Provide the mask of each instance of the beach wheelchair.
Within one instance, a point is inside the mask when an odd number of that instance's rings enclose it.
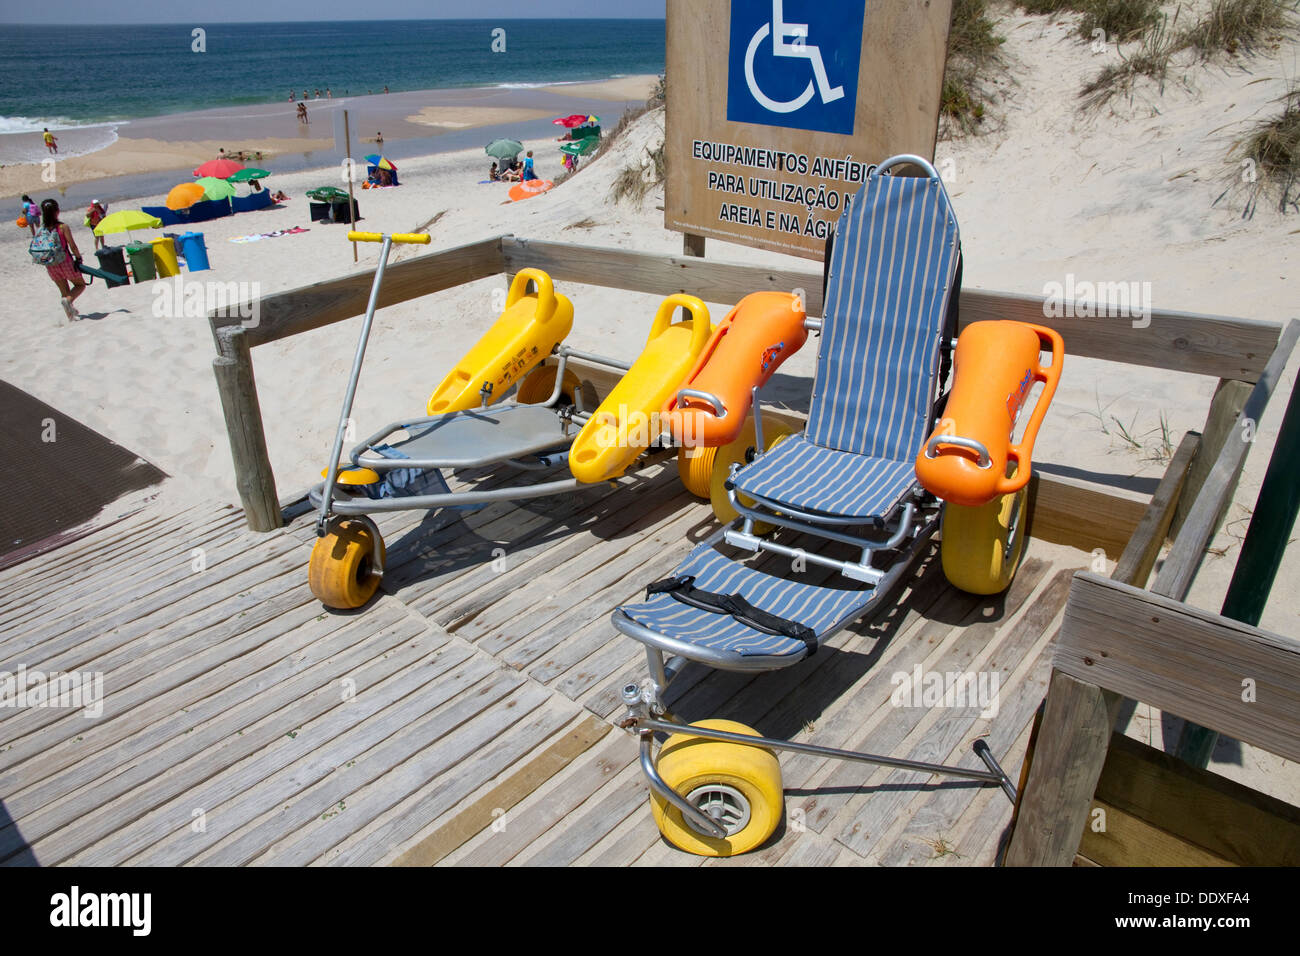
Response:
[[[385,546],[372,514],[402,510],[471,509],[494,503],[557,495],[618,479],[678,449],[682,480],[694,485],[691,454],[708,447],[710,464],[726,461],[727,447],[736,445],[748,422],[748,399],[805,340],[803,305],[795,295],[767,292],[747,296],[715,331],[706,305],[693,295],[671,294],[658,308],[640,356],[631,364],[574,349],[563,343],[573,327],[574,307],[543,270],[524,268],[513,277],[502,314],[433,391],[422,416],[391,423],[353,447],[345,461],[340,457],[391,244],[428,241],[428,236],[350,232],[348,239],[384,243],[323,482],[309,490],[308,500],[317,513],[316,534],[307,574],[312,592],[326,606],[340,610],[361,607],[376,593],[384,573]],[[519,477],[500,487],[451,491],[443,472],[500,467]],[[568,367],[572,358],[621,373],[604,401]],[[666,408],[673,408],[677,439],[660,424]],[[679,309],[687,317],[673,321]]]
[[[783,792],[776,750],[809,753],[999,784],[1014,800],[1014,787],[981,740],[975,747],[987,770],[928,764],[763,737],[749,727],[722,719],[686,724],[670,713],[664,692],[690,661],[729,671],[756,672],[787,668],[813,655],[828,636],[879,608],[940,532],[942,569],[955,587],[979,594],[998,594],[1010,584],[1024,548],[1032,447],[1059,379],[1064,349],[1058,333],[1035,325],[1005,321],[973,322],[954,345],[962,262],[958,226],[942,181],[929,161],[907,154],[888,159],[872,172],[839,221],[829,256],[824,318],[807,322],[822,336],[806,429],[779,442],[763,442],[766,429],[755,397],[756,440],[742,464],[729,465],[725,486],[730,522],[694,549],[669,578],[649,584],[645,600],[618,608],[611,619],[616,630],[645,644],[650,677],[623,687],[624,727],[638,735],[655,821],[670,843],[696,854],[726,856],[757,848],[771,836],[783,815]],[[1017,422],[1036,382],[1043,385],[1019,442],[1014,441]],[[822,569],[819,584],[798,578],[807,566]],[[896,175],[907,164],[921,168],[923,177]],[[654,758],[655,733],[670,734]]]

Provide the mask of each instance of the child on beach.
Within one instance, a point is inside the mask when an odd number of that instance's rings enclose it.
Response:
[[[500,181],[501,178],[499,172],[497,162],[492,162],[489,173],[489,181],[495,182]]]
[[[26,220],[32,236],[34,237],[40,224],[40,208],[29,195],[24,194],[21,198],[22,214]]]
[[[82,258],[69,227],[59,221],[59,203],[53,199],[47,199],[41,204],[42,232],[53,232],[63,252],[62,261],[46,266],[47,273],[61,292],[61,304],[68,320],[72,321],[80,318],[73,304],[87,287],[78,266]]]
[[[48,128],[44,128],[43,138],[46,147],[49,152],[56,155],[58,151],[57,141],[56,137],[50,132]]]
[[[88,208],[83,223],[93,231],[106,214],[106,205],[95,199]],[[97,250],[106,244],[105,237],[94,234],[95,249]]]
[[[521,181],[530,181],[538,178],[534,170],[533,152],[530,150],[527,152],[521,176]]]

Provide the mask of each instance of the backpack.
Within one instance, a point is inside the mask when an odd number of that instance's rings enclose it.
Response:
[[[52,230],[43,227],[36,234],[29,246],[29,252],[35,264],[47,266],[59,265],[65,261],[66,255],[57,228]]]

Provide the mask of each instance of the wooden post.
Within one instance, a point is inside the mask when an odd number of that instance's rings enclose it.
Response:
[[[1162,545],[1168,534],[1178,503],[1182,501],[1190,465],[1196,459],[1201,438],[1196,432],[1188,432],[1184,436],[1171,460],[1142,520],[1131,536],[1112,576],[1114,580],[1140,587],[1145,587]]]
[[[683,254],[689,256],[703,258],[705,255],[705,237],[689,233],[683,233]]]
[[[250,530],[271,531],[281,526],[282,520],[265,438],[248,343],[239,327],[224,327],[216,333],[222,348],[213,365],[230,443],[237,488]]]
[[[1122,698],[1072,676],[1053,670],[1037,744],[1005,861],[1008,866],[1071,866],[1083,832],[1088,822],[1088,812],[1105,759],[1112,731]]]
[[[355,231],[355,229],[352,164],[350,153],[350,131],[348,110],[344,109],[343,115],[345,130],[345,155],[347,159],[349,206],[349,219],[350,231]],[[358,263],[358,244],[354,241],[352,247],[354,258],[354,263]]]
[[[1254,626],[1258,625],[1300,507],[1300,486],[1295,477],[1300,464],[1300,403],[1293,389],[1259,495],[1221,611],[1223,616]],[[1215,731],[1187,722],[1183,727],[1174,752],[1177,757],[1200,769],[1207,768],[1218,738]]]
[[[1238,417],[1252,390],[1252,386],[1244,381],[1220,379],[1211,402],[1201,439],[1200,450],[1191,464],[1169,533],[1174,536],[1180,531],[1192,504],[1196,499],[1227,440],[1234,431]],[[1213,524],[1217,529],[1224,515],[1220,513]]]

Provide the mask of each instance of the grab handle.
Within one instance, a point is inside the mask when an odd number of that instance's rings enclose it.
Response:
[[[695,296],[682,293],[678,293],[669,296],[662,302],[655,316],[647,344],[667,329],[671,323],[673,314],[678,307],[684,308],[690,312],[693,322],[691,343],[689,349],[690,354],[698,356],[706,345],[712,330],[708,308],[702,300]]]
[[[551,277],[545,271],[530,267],[519,270],[511,283],[506,302],[507,309],[525,296],[528,284],[531,280],[537,285],[538,309],[544,322],[556,312],[556,298]]]
[[[991,467],[992,461],[987,447],[976,439],[937,433],[930,438],[925,447],[924,451],[926,458],[932,459],[936,457],[936,449],[941,444],[956,446],[966,448],[978,454],[978,468],[985,469]]]
[[[678,403],[687,398],[701,401],[712,407],[713,414],[720,420],[727,418],[727,409],[722,399],[713,393],[693,388],[684,388],[679,390],[676,397]]]
[[[1033,446],[1059,382],[1064,356],[1064,345],[1062,336],[1053,329],[1029,323],[1023,323],[1038,334],[1041,343],[1052,352],[1051,366],[1045,369],[1037,362],[1032,377],[1045,385],[1038,398],[1021,442],[1008,448],[1008,461],[1015,461],[1018,466],[1013,476],[1001,478],[998,485],[998,494],[1017,492],[1027,484],[1031,476],[1031,463]]]
[[[428,234],[391,234],[389,237],[394,244],[428,244],[432,237]],[[357,242],[381,242],[385,235],[381,233],[370,232],[348,231],[347,236],[348,241]]]

